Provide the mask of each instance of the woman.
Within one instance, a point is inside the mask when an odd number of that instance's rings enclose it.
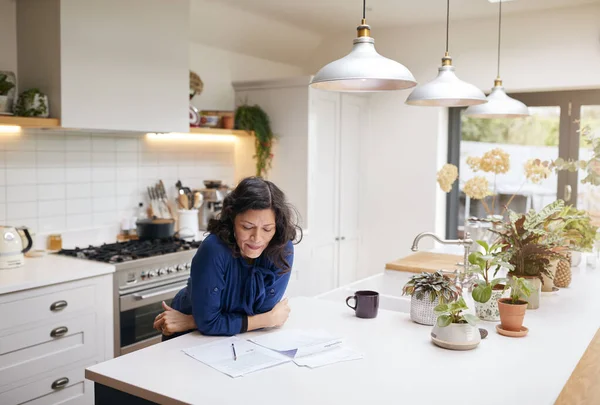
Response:
[[[293,242],[296,238],[299,228],[295,223],[292,207],[288,204],[282,191],[271,182],[253,176],[243,180],[224,200],[219,218],[210,220],[207,229],[210,234],[202,243],[192,261],[191,272],[187,286],[176,295],[170,308],[163,302],[164,312],[156,316],[154,328],[161,331],[165,340],[196,329],[206,335],[233,335],[261,328],[280,326],[287,320],[290,310],[286,299],[281,300],[288,284],[293,261]]]

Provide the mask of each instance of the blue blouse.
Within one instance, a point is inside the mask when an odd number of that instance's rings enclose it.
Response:
[[[192,314],[199,331],[206,335],[233,335],[247,331],[248,316],[269,312],[282,298],[288,283],[291,271],[284,273],[262,254],[251,265],[242,257],[234,258],[231,250],[218,236],[211,234],[201,244],[192,261],[191,272],[187,287],[180,291],[173,300],[171,307],[186,314]],[[285,253],[289,266],[293,264],[293,245],[291,241],[286,246]]]

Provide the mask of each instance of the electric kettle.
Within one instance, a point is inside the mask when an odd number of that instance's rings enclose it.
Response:
[[[6,226],[0,226],[0,269],[9,269],[19,267],[24,264],[24,254],[31,249],[33,242],[30,234],[27,228],[22,227],[18,228]],[[26,246],[24,247],[24,236],[26,240]]]

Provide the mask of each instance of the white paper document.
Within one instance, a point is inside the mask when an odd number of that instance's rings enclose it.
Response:
[[[314,368],[343,361],[353,360],[363,358],[362,354],[355,351],[345,346],[342,338],[335,337],[323,330],[304,330],[290,329],[257,336],[250,339],[253,343],[286,355],[292,357],[297,365]]]
[[[234,336],[209,343],[181,350],[193,358],[219,371],[232,377],[238,377],[290,361],[290,358],[277,352],[266,349],[250,342],[246,340],[240,339]],[[235,347],[235,357],[233,350]]]

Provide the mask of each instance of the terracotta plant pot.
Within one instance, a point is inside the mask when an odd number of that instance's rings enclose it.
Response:
[[[527,301],[518,301],[518,304],[511,304],[511,298],[503,298],[498,300],[498,304],[502,329],[516,332],[521,331],[521,329],[528,303]]]

